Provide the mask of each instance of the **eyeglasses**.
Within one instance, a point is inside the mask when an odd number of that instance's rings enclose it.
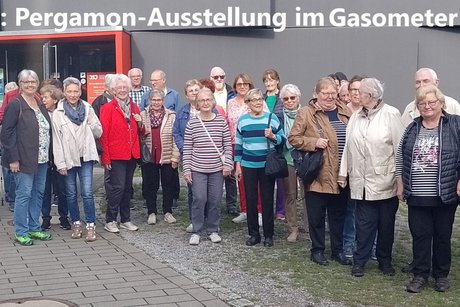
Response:
[[[212,103],[213,101],[213,99],[209,98],[205,99],[200,99],[196,101],[199,103],[203,103],[207,102],[208,103]]]
[[[428,105],[430,107],[434,107],[437,103],[440,100],[436,99],[438,100],[432,101],[423,102],[417,103],[417,106],[420,108],[426,107],[424,106]]]
[[[350,88],[349,91],[350,95],[352,93],[359,93],[359,89],[357,88]]]
[[[152,102],[162,102],[163,100],[164,99],[153,98],[149,100]]]
[[[251,98],[253,99],[248,99],[247,102],[252,102],[250,103],[257,102],[261,102],[265,100],[262,98]]]
[[[221,79],[221,80],[225,79],[226,76],[224,75],[217,75],[210,77],[215,80]]]
[[[333,97],[337,95],[337,93],[335,92],[319,92],[324,96],[329,96]]]
[[[38,83],[37,82],[36,80],[32,80],[30,81],[21,81],[22,84],[34,85]]]
[[[250,83],[236,83],[236,86],[239,87],[243,87],[250,86]]]
[[[133,79],[140,78],[143,76],[139,75],[133,75],[129,77]]]
[[[292,101],[296,100],[297,96],[290,96],[288,97],[283,97],[283,101],[288,102],[286,101],[292,100]]]

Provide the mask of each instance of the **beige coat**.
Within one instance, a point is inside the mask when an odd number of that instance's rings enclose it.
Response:
[[[96,146],[95,138],[99,138],[102,134],[102,126],[91,105],[85,101],[81,100],[85,107],[85,118],[80,129],[80,133],[75,133],[74,125],[64,113],[63,100],[61,100],[56,109],[52,114],[53,132],[53,148],[54,162],[58,170],[66,168],[68,170],[72,168],[81,166],[80,160],[79,147],[83,146],[83,161],[99,161],[99,157]]]
[[[320,135],[319,130],[316,124],[317,120],[319,125],[322,129],[324,134],[322,137],[328,139],[328,145],[324,152],[324,161],[318,177],[306,188],[310,191],[322,193],[337,194],[340,192],[338,182],[339,164],[338,143],[335,131],[330,124],[328,117],[317,105],[313,99],[308,105],[299,110],[288,138],[289,143],[295,148],[302,151],[313,151],[317,149],[315,145]],[[337,102],[338,114],[339,119],[346,125],[350,117],[351,113],[350,109],[344,104]]]
[[[351,196],[352,199],[363,200],[363,192],[365,192],[365,200],[381,200],[390,198],[396,196],[395,165],[395,158],[401,137],[404,131],[404,126],[402,122],[400,113],[397,109],[382,102],[377,109],[370,110],[367,117],[362,110],[353,114],[347,126],[347,138],[340,169],[340,177],[346,177],[348,174]]]
[[[179,163],[180,158],[180,154],[178,149],[174,141],[172,131],[173,133],[173,127],[176,117],[176,113],[165,108],[165,114],[160,128],[161,144],[161,153],[160,164],[169,164],[173,162]],[[151,127],[150,116],[148,116],[149,108],[148,106],[144,111],[141,112],[142,120],[145,130],[146,143],[152,151],[152,144]]]

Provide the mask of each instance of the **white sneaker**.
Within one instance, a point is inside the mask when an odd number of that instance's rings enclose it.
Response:
[[[210,242],[216,243],[220,243],[222,240],[220,236],[219,237],[218,233],[214,232],[210,234],[209,239],[212,241]]]
[[[259,212],[258,217],[258,223],[261,228],[263,225],[262,213],[261,215]]]
[[[246,221],[247,219],[247,214],[243,212],[239,214],[240,215],[232,219],[232,222],[237,223],[242,223]]]
[[[150,225],[156,224],[157,220],[156,218],[156,214],[155,213],[151,213],[148,217],[148,219],[147,223]]]
[[[164,221],[170,224],[175,223],[176,221],[176,220],[171,213],[167,212],[169,213],[166,213],[164,217]]]
[[[192,233],[193,231],[193,224],[192,223],[188,225],[186,229],[187,234],[188,233]]]
[[[138,230],[138,226],[134,225],[133,223],[129,221],[130,222],[120,223],[120,228],[121,228],[131,231],[136,231]]]
[[[191,239],[190,237],[189,244],[192,245],[198,245],[200,241],[200,236],[196,234],[192,234]]]
[[[105,230],[112,233],[119,233],[119,229],[116,221],[111,222],[107,223],[106,223],[104,227]]]

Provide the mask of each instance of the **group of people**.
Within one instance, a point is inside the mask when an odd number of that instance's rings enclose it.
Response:
[[[299,233],[296,201],[299,182],[291,153],[295,150],[322,153],[321,169],[312,183],[304,184],[306,216],[311,244],[311,260],[321,266],[329,263],[325,253],[326,216],[328,221],[331,248],[330,259],[344,265],[352,265],[351,274],[356,277],[363,277],[365,266],[374,252],[383,275],[395,275],[392,259],[396,215],[400,201],[407,202],[409,226],[413,240],[413,258],[407,269],[414,277],[406,286],[407,292],[419,292],[426,286],[430,271],[435,279],[435,290],[443,292],[449,288],[448,276],[451,262],[451,234],[460,192],[460,116],[459,102],[442,94],[436,72],[426,67],[415,73],[415,100],[408,105],[403,114],[383,101],[384,87],[379,79],[356,75],[348,81],[342,72],[318,79],[311,100],[302,108],[300,89],[294,84],[280,85],[280,77],[274,69],[268,69],[262,75],[265,91],[255,88],[250,76],[243,73],[236,75],[232,86],[227,85],[225,71],[220,67],[213,67],[208,78],[187,80],[184,89],[186,101],[182,102],[177,91],[166,87],[166,73],[155,69],[150,76],[151,88],[142,85],[142,71],[135,67],[126,74],[106,75],[106,91],[91,104],[81,99],[81,83],[72,76],[64,80],[62,91],[56,84],[40,86],[36,73],[26,69],[18,75],[20,89],[15,98],[6,106],[1,135],[3,150],[2,163],[13,175],[16,186],[14,214],[17,243],[31,246],[33,239],[50,240],[49,222],[40,228],[38,220],[41,210],[44,223],[49,214],[44,196],[53,176],[61,179],[59,212],[63,229],[69,209],[73,238],[81,238],[84,229],[77,203],[77,174],[79,178],[85,216],[85,240],[95,241],[95,207],[92,192],[93,163],[100,161],[104,167],[107,205],[105,230],[116,233],[121,228],[134,231],[139,228],[130,221],[130,200],[132,196],[132,182],[137,162],[142,166],[142,194],[147,206],[147,224],[157,224],[157,194],[161,183],[163,195],[162,208],[165,223],[175,223],[173,214],[179,195],[179,168],[182,167],[188,191],[190,245],[198,245],[205,235],[214,243],[220,243],[220,206],[225,185],[227,213],[235,216],[233,222],[247,222],[249,236],[245,245],[252,246],[262,243],[261,226],[264,247],[274,246],[274,219],[286,219],[289,229],[288,242],[296,242]],[[265,173],[267,154],[275,148],[281,151],[288,164],[288,175],[284,178],[275,178]],[[236,210],[237,189],[240,195],[240,211]]]

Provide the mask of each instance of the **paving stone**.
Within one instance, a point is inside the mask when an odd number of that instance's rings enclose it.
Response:
[[[18,283],[4,283],[0,284],[0,289],[6,289],[10,288],[12,289],[19,288],[23,286],[27,287],[32,286],[36,286],[37,284],[35,281],[31,280],[27,281],[26,281]]]
[[[114,289],[126,287],[135,287],[145,286],[149,288],[149,289],[153,289],[154,286],[157,286],[150,280],[141,280],[128,282],[123,279],[120,283],[106,284],[105,285],[106,288],[109,289]],[[137,287],[136,290],[137,291],[143,291],[141,290],[137,290]]]
[[[193,296],[193,297],[199,301],[202,301],[216,299],[216,297],[214,296],[209,292],[202,288],[198,288],[194,289],[186,290],[186,292]]]
[[[174,283],[178,285],[179,286],[194,284],[194,282],[187,278],[183,276],[179,275],[180,276],[168,277],[168,281],[169,280]]]
[[[196,301],[192,302],[180,302],[176,304],[180,307],[200,307],[205,306],[201,303]]]
[[[178,302],[195,301],[193,297],[188,294],[181,294],[183,295],[167,296],[163,296],[152,298],[146,298],[146,301],[151,304],[156,305],[164,303],[174,303]]]
[[[89,291],[83,292],[84,296],[87,297],[92,297],[110,295],[114,295],[134,293],[136,292],[133,288],[125,287],[124,288],[114,289],[101,290],[93,291]]]
[[[168,295],[163,291],[161,290],[155,290],[153,291],[138,292],[126,294],[114,294],[114,297],[118,300],[127,300],[132,298],[133,299],[137,298],[142,297],[146,299],[149,304],[150,302],[146,298],[159,297],[157,296],[164,297]]]
[[[15,288],[14,289],[14,293],[25,293],[35,291],[42,291],[40,292],[51,290],[60,290],[67,291],[64,289],[69,288],[75,288],[76,284],[73,282],[69,282],[67,283],[53,284],[43,285],[37,286],[39,285],[27,286],[23,286]]]
[[[239,300],[229,301],[228,303],[230,306],[239,307],[254,306],[254,303],[246,299],[237,299]]]
[[[69,293],[75,293],[79,292],[82,293],[86,291],[103,290],[106,288],[102,285],[92,285],[94,286],[78,287],[68,288],[62,289],[58,289],[43,291],[43,295],[45,296],[49,296],[62,294]]]
[[[204,306],[209,307],[228,307],[229,305],[224,302],[220,300],[214,299],[216,300],[203,301]]]

